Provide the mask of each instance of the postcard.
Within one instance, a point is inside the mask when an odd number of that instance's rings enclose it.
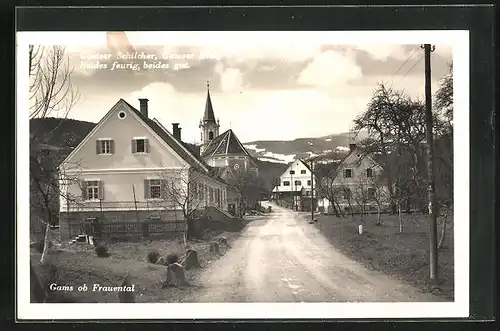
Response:
[[[426,318],[467,317],[469,313],[469,56],[467,31],[267,31],[251,32],[181,31],[21,32],[17,35],[17,278],[17,306],[20,319],[185,319]]]

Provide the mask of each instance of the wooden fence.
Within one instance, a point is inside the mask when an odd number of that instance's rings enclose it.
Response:
[[[147,239],[167,238],[178,235],[186,230],[186,223],[182,220],[170,220],[166,221],[158,220],[142,220],[138,222],[118,220],[103,220],[96,219],[92,222],[86,221],[77,224],[69,222],[68,227],[69,237],[73,238],[81,234],[85,234],[96,237],[109,238],[113,240],[123,241]]]

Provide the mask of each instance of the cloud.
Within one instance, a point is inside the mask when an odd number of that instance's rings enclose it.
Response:
[[[221,88],[223,92],[230,92],[241,91],[243,87],[243,75],[240,69],[234,68],[227,68],[220,73],[220,82]]]
[[[287,62],[299,62],[306,61],[321,51],[321,45],[309,45],[291,44],[285,45],[281,44],[273,45],[264,45],[257,47],[253,44],[248,44],[242,43],[238,45],[227,44],[221,45],[208,45],[199,47],[199,51],[200,53],[209,55],[217,59],[230,59],[237,62],[243,62],[254,61],[263,59],[270,60],[275,60]]]
[[[310,86],[321,86],[325,87],[338,85],[342,85],[350,81],[362,78],[362,71],[353,58],[345,56],[338,52],[331,50],[319,54],[314,57],[312,62],[308,64],[304,70],[299,74],[298,81],[299,84]]]
[[[436,46],[435,44],[435,53],[442,57],[446,59],[450,62],[452,61],[452,47],[448,45],[441,44],[437,44]]]
[[[405,45],[383,44],[377,44],[375,45],[359,45],[355,46],[355,49],[364,51],[364,52],[368,53],[371,58],[378,61],[385,61],[389,59],[389,58],[393,58],[399,60],[405,60],[408,55],[407,48]],[[418,48],[418,45],[414,46]]]

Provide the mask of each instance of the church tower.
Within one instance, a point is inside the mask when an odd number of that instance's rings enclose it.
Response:
[[[216,121],[212,105],[209,88],[209,83],[207,80],[207,93],[205,109],[203,118],[200,122],[199,126],[201,133],[201,138],[200,153],[203,153],[204,149],[208,146],[208,144],[218,136],[219,136],[219,120]]]

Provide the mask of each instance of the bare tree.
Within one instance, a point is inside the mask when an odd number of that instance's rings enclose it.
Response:
[[[390,196],[394,196],[394,182],[399,175],[397,171],[401,170],[399,156],[404,155],[411,171],[407,174],[412,177],[414,182],[419,178],[425,178],[425,152],[422,147],[425,140],[425,120],[424,103],[420,100],[412,98],[403,91],[395,90],[383,84],[379,84],[365,112],[355,119],[353,129],[356,134],[367,132],[369,137],[362,142],[364,153],[368,154],[375,153],[381,154],[381,164],[385,170],[385,174],[387,178]],[[392,198],[391,209],[394,213],[397,208]],[[439,126],[441,121],[435,120],[434,125]],[[411,188],[416,189],[417,185]]]
[[[440,80],[439,87],[435,95],[435,107],[438,111],[444,118],[448,124],[450,129],[452,128],[453,112],[453,65],[452,62],[449,66],[449,70],[447,75]]]
[[[438,136],[435,141],[436,147],[436,175],[437,197],[440,214],[442,221],[440,238],[438,244],[438,250],[443,247],[446,234],[446,230],[448,218],[453,212],[453,119],[453,64],[450,64],[448,74],[440,80],[439,88],[435,95],[435,104],[438,114],[442,116],[444,120],[441,128],[436,130]]]
[[[389,191],[385,181],[382,174],[374,174],[368,181],[368,199],[374,201],[377,206],[377,220],[376,225],[378,226],[382,225],[381,218],[381,213],[383,206],[387,204],[388,201],[390,201]],[[369,191],[372,190],[372,193]]]
[[[205,189],[203,185],[202,175],[191,167],[183,169],[166,171],[157,174],[161,178],[149,188],[148,197],[153,197],[161,199],[164,203],[166,208],[180,209],[186,222],[186,228],[185,236],[186,240],[191,232],[190,223],[196,210],[201,207],[205,199]]]
[[[316,164],[315,172],[317,181],[316,182],[318,193],[329,201],[329,203],[337,217],[344,216],[345,215],[340,206],[338,201],[342,194],[342,186],[338,184],[338,172],[339,168],[338,163],[332,162],[325,164]]]
[[[360,222],[363,223],[364,219],[364,215],[366,215],[366,207],[368,200],[366,187],[366,183],[360,178],[358,178],[358,179],[354,185],[351,185],[352,199],[358,208],[360,216]]]
[[[256,207],[256,203],[260,200],[260,195],[262,184],[261,178],[255,172],[249,171],[235,171],[232,177],[228,181],[229,185],[233,188],[240,194],[241,198],[241,204],[244,211],[248,208],[252,209]]]
[[[72,81],[73,70],[70,66],[69,59],[63,46],[39,46],[29,45],[29,91],[30,119],[36,118],[40,119],[52,117],[66,118],[73,106],[78,102],[80,95],[78,90]],[[41,121],[38,126],[31,131],[31,143],[42,142],[44,137],[50,135],[51,132],[40,132]],[[52,131],[57,130],[56,126]]]
[[[342,175],[339,175],[337,181],[337,185],[339,185],[339,194],[341,196],[337,198],[344,203],[347,203],[348,209],[350,213],[351,217],[354,222],[355,218],[355,207],[354,209],[355,200],[352,185],[346,181],[345,180]]]
[[[37,119],[35,128],[30,125],[30,188],[31,204],[37,204],[43,215],[47,224],[51,224],[54,220],[54,215],[57,211],[58,202],[61,195],[59,188],[59,179],[57,167],[61,161],[65,158],[69,151],[59,146],[53,146],[45,144],[57,128],[53,128],[49,131],[43,130],[42,119],[56,115],[63,118],[67,117],[69,112],[79,99],[79,94],[71,80],[73,71],[69,64],[64,47],[56,46],[39,46],[29,45],[29,103],[30,107],[29,114],[30,119]]]

